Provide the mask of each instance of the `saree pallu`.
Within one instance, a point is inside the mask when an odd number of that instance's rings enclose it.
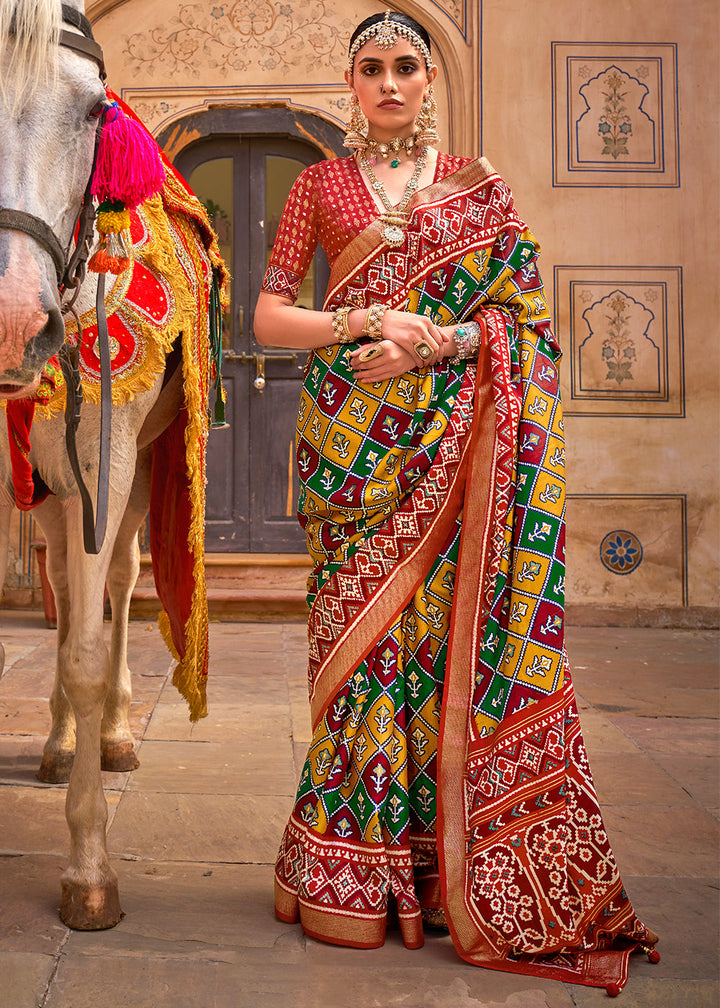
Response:
[[[432,317],[439,325],[476,318],[485,334],[477,364],[442,362],[369,387],[354,383],[345,345],[316,350],[308,364],[298,417],[299,511],[315,566],[309,581],[309,686],[314,733],[276,865],[276,915],[324,941],[366,948],[383,944],[390,901],[408,948],[423,945],[422,909],[443,909],[458,954],[476,965],[620,990],[627,978],[629,952],[641,946],[648,950],[658,939],[638,920],[627,898],[606,836],[585,753],[564,646],[564,447],[556,364],[559,357],[537,267],[538,244],[517,216],[504,182],[481,159],[416,195],[404,247],[388,250],[376,222],[359,235],[334,264],[325,308],[376,301]]]

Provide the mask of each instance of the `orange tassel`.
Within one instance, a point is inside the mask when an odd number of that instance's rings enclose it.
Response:
[[[88,268],[93,271],[105,273],[110,272],[111,258],[105,246],[101,245],[91,257],[88,263]]]

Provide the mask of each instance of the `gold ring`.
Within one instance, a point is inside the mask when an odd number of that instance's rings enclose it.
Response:
[[[430,344],[424,340],[421,340],[415,344],[413,348],[415,354],[419,360],[423,363],[433,356],[434,351]]]
[[[378,358],[384,354],[384,345],[376,343],[369,346],[358,355],[358,361],[364,363],[371,361]]]

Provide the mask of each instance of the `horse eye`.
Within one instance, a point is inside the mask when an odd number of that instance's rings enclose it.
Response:
[[[88,120],[99,119],[104,113],[108,104],[106,100],[101,100],[94,105],[87,116]]]

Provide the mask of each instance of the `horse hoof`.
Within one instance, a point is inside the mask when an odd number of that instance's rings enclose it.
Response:
[[[69,781],[74,759],[74,753],[54,754],[43,753],[41,764],[36,776],[39,781],[49,784],[61,784],[68,783]]]
[[[102,886],[81,885],[77,883],[63,882],[60,916],[64,924],[70,928],[83,931],[108,929],[117,925],[124,915],[120,907],[117,882],[110,882]]]
[[[101,767],[102,771],[121,772],[133,771],[138,768],[139,762],[136,756],[133,742],[121,742],[119,743],[112,743],[102,747],[101,758]]]

